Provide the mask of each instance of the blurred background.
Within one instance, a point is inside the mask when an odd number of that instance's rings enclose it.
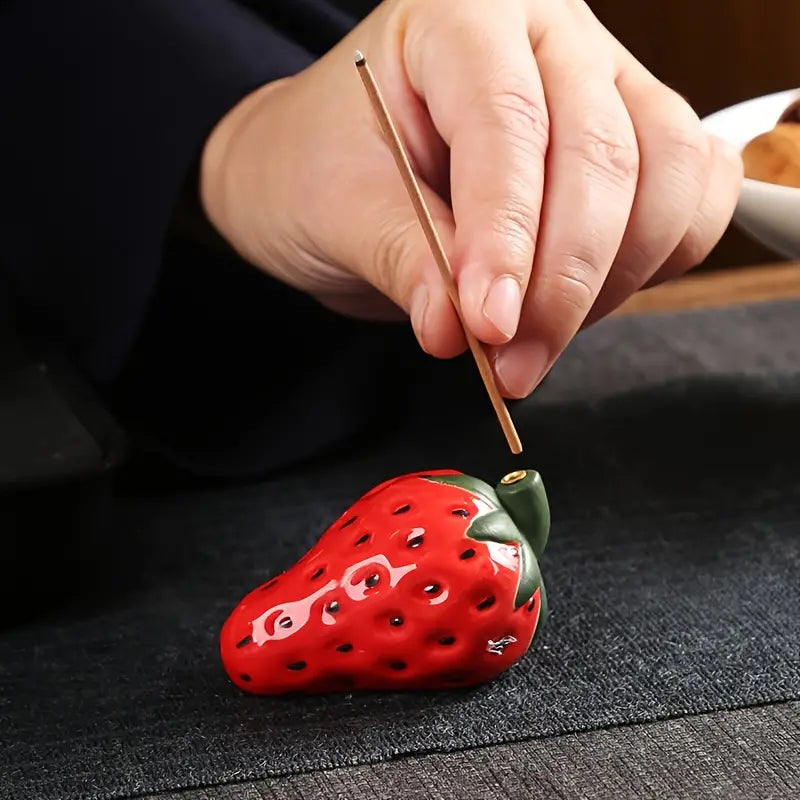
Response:
[[[701,117],[738,102],[769,93],[800,87],[800,0],[642,0],[588,0],[590,7],[607,28],[656,76],[686,97]],[[734,229],[730,229],[702,268],[709,269],[783,260]]]
[[[800,87],[800,0],[585,0],[598,18],[650,71],[685,97],[701,117],[738,102],[774,92]],[[732,228],[700,269],[757,264],[785,260]],[[375,0],[342,0],[340,4],[361,15],[368,13],[376,4]]]

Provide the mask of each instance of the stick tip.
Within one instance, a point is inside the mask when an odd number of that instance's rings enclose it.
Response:
[[[354,59],[356,66],[363,66],[366,61],[364,54],[360,50],[356,50],[354,54]]]

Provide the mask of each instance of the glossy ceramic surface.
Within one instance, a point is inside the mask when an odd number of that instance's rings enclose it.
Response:
[[[230,678],[240,689],[257,694],[373,690],[457,688],[486,682],[507,669],[525,653],[547,616],[546,594],[537,562],[549,533],[549,509],[542,481],[536,472],[513,473],[495,487],[450,469],[402,476],[372,488],[334,522],[295,566],[248,593],[223,625],[220,642],[221,659]]]
[[[743,231],[781,256],[792,259],[800,259],[800,189],[776,185],[745,178],[733,220]],[[741,150],[755,137],[772,129],[784,111],[791,103],[800,98],[800,88],[755,98],[719,111],[705,118],[703,124],[706,130],[731,143]]]

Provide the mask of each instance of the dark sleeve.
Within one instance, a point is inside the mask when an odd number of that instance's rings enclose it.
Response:
[[[301,70],[313,56],[244,7],[226,0],[9,0],[0,5],[0,99],[2,106],[0,145],[3,161],[0,218],[0,272],[18,308],[50,337],[64,345],[69,356],[96,382],[113,380],[141,326],[159,274],[163,245],[175,203],[213,125],[243,96],[264,83]]]

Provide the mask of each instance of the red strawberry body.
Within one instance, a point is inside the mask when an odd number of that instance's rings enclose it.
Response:
[[[221,659],[230,678],[240,689],[257,694],[367,690],[435,689],[472,686],[492,680],[522,656],[545,621],[548,607],[538,562],[549,532],[549,510],[543,486],[537,472],[514,472],[495,487],[453,470],[405,475],[383,483],[366,493],[324,532],[320,539],[293,567],[247,594],[223,625],[220,641]]]

